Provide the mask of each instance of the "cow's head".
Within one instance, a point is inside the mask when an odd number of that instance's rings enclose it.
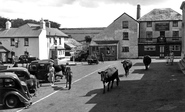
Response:
[[[106,71],[102,71],[97,73],[100,74],[101,78],[101,81],[105,81],[106,80],[106,76],[107,72]]]

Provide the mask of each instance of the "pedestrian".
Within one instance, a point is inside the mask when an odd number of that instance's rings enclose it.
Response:
[[[54,76],[55,70],[54,66],[53,68],[53,63],[50,63],[49,67],[48,80],[51,84],[51,86],[54,86],[54,82],[55,78],[54,80],[55,74]]]
[[[167,53],[166,60],[167,58],[166,65],[168,65],[169,61],[169,53]]]
[[[174,54],[171,50],[169,56],[171,65],[173,65],[174,55]]]
[[[104,62],[104,53],[101,53],[101,61]]]

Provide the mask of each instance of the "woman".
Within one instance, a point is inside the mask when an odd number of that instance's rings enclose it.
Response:
[[[54,79],[55,75],[54,77],[55,70],[53,66],[53,63],[50,63],[49,67],[48,80],[51,84],[51,86],[54,86]]]

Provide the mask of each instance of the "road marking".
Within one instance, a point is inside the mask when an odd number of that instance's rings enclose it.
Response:
[[[93,72],[82,77],[78,79],[71,83],[73,84],[89,76],[98,71],[100,71],[100,70],[113,65],[115,64],[111,64],[107,66],[99,69]],[[55,91],[44,97],[32,103],[32,105],[33,105],[47,98],[56,93],[60,91],[61,90],[56,90],[58,91]],[[24,110],[26,108],[22,108],[22,109],[16,111],[16,112],[20,112]]]

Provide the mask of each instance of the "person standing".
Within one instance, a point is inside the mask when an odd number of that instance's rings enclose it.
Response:
[[[54,80],[55,75],[54,77],[55,69],[53,66],[53,63],[50,63],[49,67],[48,80],[51,84],[51,86],[54,86],[54,82],[55,78]]]
[[[104,55],[105,54],[101,53],[101,61],[104,62]]]
[[[170,61],[171,65],[173,65],[174,55],[174,54],[171,50],[169,56],[170,57]]]

